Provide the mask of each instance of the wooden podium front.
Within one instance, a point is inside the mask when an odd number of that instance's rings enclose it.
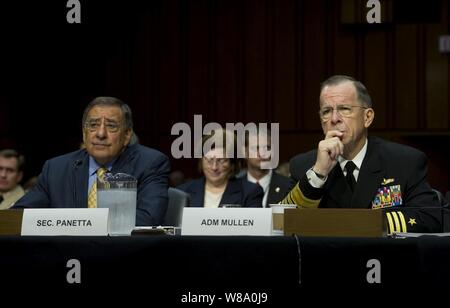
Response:
[[[23,214],[23,210],[19,210],[13,209],[15,210],[0,210],[0,235],[21,235],[22,218]]]
[[[304,236],[344,237],[384,237],[387,233],[384,218],[385,216],[382,210],[362,209],[285,209],[284,218],[284,235],[298,234]]]

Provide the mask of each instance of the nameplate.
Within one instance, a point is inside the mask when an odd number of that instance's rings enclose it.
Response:
[[[272,210],[269,208],[184,208],[182,219],[182,224],[181,235],[271,235],[272,229]]]
[[[60,208],[58,209],[24,209],[22,222],[21,235],[42,236],[55,236],[59,235],[82,236],[104,236],[108,235],[107,227],[108,215],[108,208],[97,208],[93,209],[83,208]]]

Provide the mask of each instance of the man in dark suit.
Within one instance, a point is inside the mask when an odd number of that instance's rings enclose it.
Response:
[[[250,131],[246,136],[245,141],[245,151],[247,166],[247,170],[245,176],[249,182],[260,184],[264,192],[264,196],[262,206],[266,207],[271,204],[279,203],[289,191],[291,187],[290,179],[275,172],[271,169],[266,169],[262,168],[261,163],[270,161],[271,143],[270,138],[271,134],[269,130],[265,131],[260,129],[260,130],[254,132]]]
[[[440,211],[436,197],[426,180],[427,170],[427,159],[423,153],[413,148],[375,138],[368,138],[368,129],[375,118],[371,99],[364,85],[350,76],[332,76],[321,84],[319,113],[325,138],[319,142],[317,149],[297,156],[292,159],[290,165],[292,179],[297,183],[282,203],[294,203],[301,207],[310,208],[360,208],[385,209],[389,231],[408,232],[441,232]]]
[[[133,126],[131,110],[128,105],[113,97],[98,97],[91,102],[84,111],[82,124],[84,148],[74,152],[51,159],[46,162],[37,184],[21,199],[15,204],[14,208],[42,207],[63,208],[75,208],[96,207],[96,194],[92,194],[99,170],[114,173],[128,173],[137,179],[137,192],[136,225],[157,225],[161,223],[167,209],[168,198],[167,194],[170,166],[168,158],[158,151],[138,144],[130,144],[133,134]]]
[[[16,150],[10,149],[0,150],[0,210],[9,209],[19,199],[24,195],[24,190],[20,184],[23,176],[24,156],[19,154]]]

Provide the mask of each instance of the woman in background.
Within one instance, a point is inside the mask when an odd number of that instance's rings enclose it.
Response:
[[[262,207],[263,191],[261,186],[249,182],[244,178],[236,178],[235,175],[239,172],[240,166],[240,162],[237,156],[236,136],[231,132],[224,130],[215,130],[214,134],[202,136],[202,150],[206,142],[211,145],[209,151],[203,153],[203,157],[199,160],[199,168],[204,176],[181,185],[177,188],[190,194],[190,207],[204,207],[215,208],[225,206]]]

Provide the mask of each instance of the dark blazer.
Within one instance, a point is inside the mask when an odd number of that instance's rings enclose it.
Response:
[[[273,170],[272,174],[269,187],[269,191],[267,199],[267,205],[272,204],[276,204],[280,202],[289,192],[291,188],[291,182],[289,178],[279,174],[274,171]]]
[[[300,189],[305,196],[311,199],[320,199],[319,208],[372,208],[372,202],[375,198],[379,189],[385,187],[391,187],[395,185],[400,185],[402,200],[402,205],[389,208],[388,211],[397,210],[401,208],[426,208],[439,207],[436,197],[426,180],[427,170],[427,159],[424,153],[411,147],[390,142],[371,136],[368,140],[368,147],[359,174],[354,193],[352,194],[339,164],[335,166],[328,176],[324,186],[318,189],[311,186],[306,178],[306,171],[315,164],[317,150],[298,155],[291,160],[290,165],[291,176],[294,181],[299,183]],[[411,225],[412,229],[407,230],[413,232],[425,232],[417,229],[420,225],[433,232],[440,232],[433,228],[437,226],[438,218],[433,215],[428,215],[426,211],[418,209],[405,211],[408,217],[416,216],[419,221]]]
[[[27,194],[15,203],[14,208],[87,208],[89,154],[83,149],[51,159],[44,164],[43,170],[39,177],[38,182]],[[136,225],[160,225],[167,209],[168,199],[168,175],[170,171],[169,159],[159,151],[137,144],[127,146],[117,159],[111,169],[111,173],[126,173],[134,176],[138,179]]]
[[[229,179],[221,200],[219,205],[228,204],[237,204],[243,207],[262,207],[262,201],[264,193],[260,186],[249,182],[243,178],[233,177]],[[204,207],[205,181],[205,177],[203,177],[183,184],[177,187],[177,188],[187,192],[190,196],[190,207]]]

